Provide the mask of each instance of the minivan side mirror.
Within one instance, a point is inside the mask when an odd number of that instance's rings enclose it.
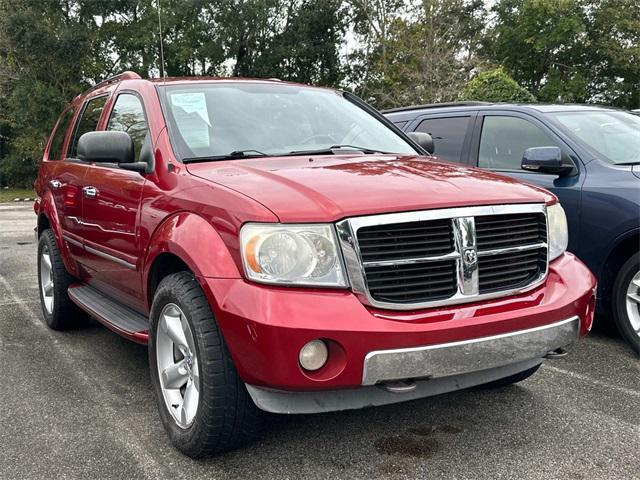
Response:
[[[563,176],[570,174],[573,170],[573,166],[563,163],[561,149],[556,146],[550,146],[546,147],[533,147],[525,150],[521,163],[521,169],[529,171],[552,174]]]
[[[432,138],[429,134],[422,132],[409,132],[407,135],[416,143],[429,153],[432,154],[434,153],[434,143]]]
[[[131,164],[135,162],[135,150],[133,141],[128,133],[120,131],[96,131],[83,134],[78,141],[77,154],[79,159],[85,161],[104,163]]]

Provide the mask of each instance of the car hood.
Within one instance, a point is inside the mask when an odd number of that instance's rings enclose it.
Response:
[[[274,212],[282,222],[333,221],[350,216],[462,206],[519,203],[550,202],[554,197],[545,190],[482,170],[435,161],[429,157],[382,155],[357,155],[301,156],[260,158],[187,164],[187,169],[191,174],[234,190],[252,198]]]
[[[636,177],[640,178],[640,165],[636,165],[632,166],[632,172]]]

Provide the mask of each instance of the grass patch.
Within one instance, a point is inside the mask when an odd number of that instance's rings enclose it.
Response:
[[[16,197],[21,199],[26,198],[35,198],[36,194],[32,189],[21,189],[11,188],[7,189],[3,188],[0,188],[0,203],[5,202],[13,202]]]

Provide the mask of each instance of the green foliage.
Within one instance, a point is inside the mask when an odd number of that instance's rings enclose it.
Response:
[[[588,32],[590,47],[589,70],[592,74],[592,80],[589,84],[588,92],[590,97],[604,103],[620,107],[633,109],[640,108],[640,6],[637,0],[599,0],[593,7],[592,17],[593,21],[589,23]]]
[[[640,108],[640,9],[636,0],[367,0],[161,0],[165,72],[172,77],[196,75],[266,77],[351,89],[379,108],[462,99],[501,101],[533,101],[600,102],[627,108]],[[157,0],[0,0],[0,184],[31,185],[50,130],[65,104],[94,83],[125,70],[134,70],[144,77],[160,76]],[[485,72],[468,81],[474,71]]]
[[[485,54],[498,64],[504,66],[507,72],[519,83],[543,101],[555,101],[557,96],[568,96],[577,101],[587,100],[578,94],[585,91],[584,85],[580,85],[577,79],[583,78],[584,62],[582,61],[587,54],[585,16],[579,1],[573,0],[500,0],[494,5],[493,10],[496,16],[496,23],[485,38]],[[545,85],[550,76],[556,80],[552,86]]]
[[[486,71],[479,74],[469,81],[465,86],[460,96],[460,100],[473,101],[502,102],[519,103],[528,103],[535,102],[535,98],[532,94],[522,87],[501,68]]]
[[[0,0],[0,134],[3,138],[0,153],[0,184],[30,185],[37,171],[37,166],[51,129],[64,106],[76,95],[101,80],[125,70],[133,70],[145,77],[160,76],[157,0]],[[213,75],[232,75],[252,77],[273,77],[300,82],[336,86],[344,79],[339,50],[346,27],[341,0],[163,0],[161,12],[166,73],[170,76]]]
[[[499,0],[494,4],[495,24],[485,33],[483,55],[494,63],[504,66],[507,73],[536,96],[542,102],[599,102],[627,108],[640,108],[640,7],[637,0]]]
[[[30,198],[34,198],[36,195],[32,188],[13,188],[9,189],[5,188],[0,188],[0,203],[7,202],[13,202],[16,198],[21,199]]]
[[[359,94],[379,108],[455,100],[477,60],[474,55],[479,45],[480,34],[484,26],[486,14],[482,0],[425,0],[399,8],[399,2],[392,0],[373,1],[353,1],[356,32],[360,33],[363,46],[352,58],[355,64],[350,76]]]

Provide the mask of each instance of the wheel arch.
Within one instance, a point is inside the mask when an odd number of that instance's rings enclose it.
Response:
[[[199,215],[191,212],[178,212],[163,221],[150,238],[146,252],[143,269],[143,279],[144,297],[148,306],[152,303],[155,290],[162,279],[167,275],[181,271],[189,271],[197,277],[230,278],[241,278],[240,272],[227,246],[212,224]]]
[[[604,263],[598,276],[599,282],[598,287],[601,292],[601,296],[602,307],[606,307],[610,305],[613,286],[621,266],[635,253],[640,252],[640,227],[627,232],[616,239]]]
[[[59,217],[53,197],[50,191],[47,191],[40,200],[37,212],[37,238],[39,239],[44,230],[49,229],[53,232],[56,243],[60,252],[64,264],[67,271],[74,275],[78,274],[75,263],[71,258],[67,246],[62,237],[62,231]]]
[[[60,248],[61,242],[61,235],[59,223],[59,219],[55,203],[50,192],[48,190],[38,203],[37,218],[37,235],[40,236],[45,229],[50,228],[52,229]]]
[[[51,223],[46,213],[42,212],[40,212],[37,219],[37,234],[38,238],[39,238],[43,231],[51,228]]]

